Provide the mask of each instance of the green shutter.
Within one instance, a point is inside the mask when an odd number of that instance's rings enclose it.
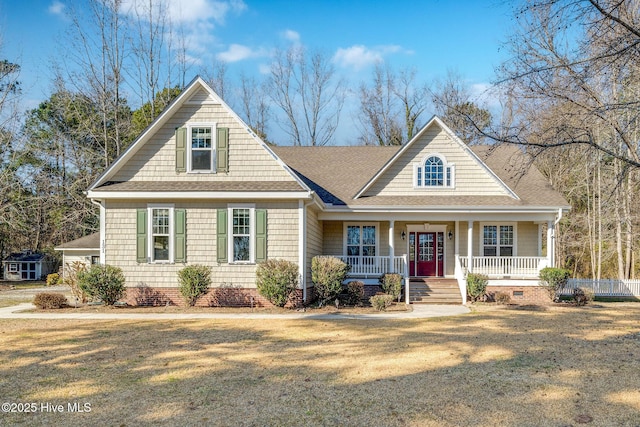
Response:
[[[217,260],[220,263],[228,263],[228,232],[227,213],[227,209],[218,209],[217,212]]]
[[[216,151],[216,172],[228,172],[229,166],[229,128],[217,128]]]
[[[267,260],[267,213],[266,209],[256,209],[255,212],[256,227],[256,231],[255,252],[256,262],[262,262]]]
[[[181,128],[177,128],[175,132],[176,150],[176,157],[175,162],[176,168],[176,172],[186,172],[186,157],[187,129],[183,127]]]
[[[186,213],[185,209],[175,209],[174,214],[174,219],[175,249],[175,262],[179,262],[183,263],[186,262]]]
[[[137,238],[136,255],[138,263],[148,263],[147,252],[147,209],[137,209],[136,225],[137,229]]]

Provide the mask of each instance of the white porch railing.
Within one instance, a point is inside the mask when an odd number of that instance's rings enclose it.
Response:
[[[406,277],[406,261],[404,256],[397,256],[393,257],[393,266],[390,262],[390,257],[386,256],[335,256],[351,266],[348,276],[373,277],[379,277],[386,273],[394,272],[395,273],[399,273],[402,277]]]
[[[471,271],[468,267],[468,257],[460,256],[459,260],[465,276],[469,272],[487,275],[491,278],[502,277],[533,278],[537,278],[540,270],[548,265],[548,261],[546,257],[472,257]]]
[[[578,287],[591,289],[596,296],[621,297],[640,297],[640,280],[601,279],[569,279],[567,285],[561,290],[561,294],[566,295],[572,295],[574,289]]]

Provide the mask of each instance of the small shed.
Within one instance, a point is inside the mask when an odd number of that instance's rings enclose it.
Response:
[[[100,264],[100,235],[97,231],[96,233],[91,234],[63,244],[55,248],[56,251],[61,251],[63,255],[62,266],[62,277],[65,277],[66,271],[73,262],[79,262],[83,263],[88,267],[94,264]]]
[[[40,280],[44,278],[49,274],[55,271],[56,264],[56,260],[52,257],[46,254],[26,250],[24,251],[10,254],[3,262],[4,279],[11,281],[29,281]]]

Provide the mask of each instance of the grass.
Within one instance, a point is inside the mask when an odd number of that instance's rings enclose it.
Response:
[[[90,403],[90,413],[1,413],[1,425],[107,425],[126,426],[155,424],[178,425],[272,425],[487,426],[522,426],[591,424],[601,426],[637,426],[640,412],[640,359],[640,305],[633,303],[605,303],[589,307],[551,307],[543,308],[480,306],[470,315],[447,318],[416,320],[305,320],[99,321],[0,320],[0,385],[3,401],[63,404]]]

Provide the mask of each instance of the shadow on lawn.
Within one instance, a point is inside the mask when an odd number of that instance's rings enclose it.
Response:
[[[0,368],[4,401],[23,402],[91,402],[91,413],[66,413],[2,414],[2,423],[85,425],[89,423],[116,425],[139,425],[144,423],[230,425],[568,425],[591,419],[598,425],[638,425],[640,370],[636,355],[640,344],[640,307],[623,306],[618,309],[570,309],[540,312],[499,310],[452,318],[421,320],[296,320],[132,322],[65,322],[65,326],[37,321],[11,321],[21,327],[0,335]]]

